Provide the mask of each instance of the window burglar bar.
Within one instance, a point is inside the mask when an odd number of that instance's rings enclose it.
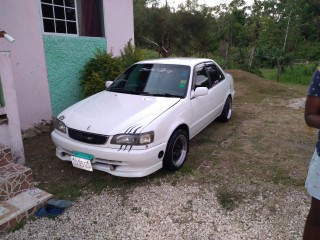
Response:
[[[76,0],[41,0],[41,6],[43,22],[43,26],[44,32],[53,33],[78,34],[77,21]]]

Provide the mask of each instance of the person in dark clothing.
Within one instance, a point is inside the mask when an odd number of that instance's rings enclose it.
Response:
[[[308,192],[312,197],[311,201],[311,205],[306,221],[304,231],[303,239],[306,240],[320,239],[320,130],[318,136],[318,140],[316,144],[316,148],[312,158],[310,164],[305,186]],[[318,67],[314,73],[311,81],[305,107],[305,120],[308,126],[314,128],[320,129],[320,67]]]

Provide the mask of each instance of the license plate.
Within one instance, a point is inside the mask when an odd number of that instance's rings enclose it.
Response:
[[[93,171],[91,163],[91,159],[92,160],[94,156],[92,155],[87,154],[73,151],[71,158],[72,164],[74,167],[82,169],[89,171]]]

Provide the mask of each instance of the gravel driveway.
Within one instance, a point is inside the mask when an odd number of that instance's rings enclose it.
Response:
[[[137,187],[127,192],[122,192],[118,189],[107,190],[98,195],[92,195],[88,194],[80,199],[62,215],[55,219],[45,218],[27,222],[24,228],[4,236],[4,239],[211,239],[215,240],[226,239],[301,239],[304,224],[309,204],[309,198],[304,191],[299,191],[278,186],[268,186],[264,184],[237,186],[243,197],[237,204],[234,210],[227,210],[218,203],[216,192],[216,186],[208,183],[202,184],[179,183],[174,186],[168,183],[150,183],[146,185]]]

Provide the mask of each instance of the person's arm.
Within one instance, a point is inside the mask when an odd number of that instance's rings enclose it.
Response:
[[[316,96],[307,96],[305,108],[305,114],[304,112],[305,121],[307,124],[307,125],[311,127],[320,129],[320,97]]]

